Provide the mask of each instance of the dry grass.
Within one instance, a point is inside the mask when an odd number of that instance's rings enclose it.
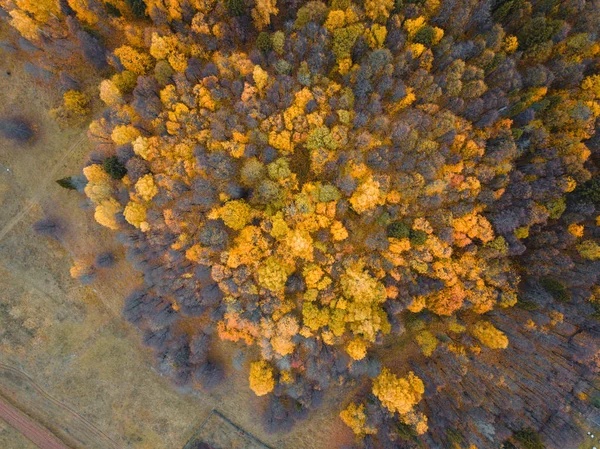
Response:
[[[37,446],[32,443],[23,436],[16,430],[9,425],[4,421],[0,419],[0,447],[7,449],[37,449]]]

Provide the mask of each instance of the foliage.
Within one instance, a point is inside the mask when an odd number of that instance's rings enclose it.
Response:
[[[377,432],[376,429],[368,427],[366,423],[367,417],[365,413],[365,405],[363,404],[358,405],[352,402],[349,406],[340,413],[340,417],[344,423],[352,429],[355,435],[362,436],[369,434],[373,434]]]
[[[373,382],[373,393],[381,402],[384,407],[392,413],[398,413],[404,423],[414,426],[416,433],[421,434],[427,430],[427,420],[424,416],[416,414],[413,410],[414,406],[419,403],[424,392],[424,383],[410,371],[406,377],[400,378],[393,374],[385,367],[381,373]]]
[[[76,190],[77,188],[72,179],[72,177],[66,177],[60,179],[56,181],[57,184],[62,187],[69,190]]]
[[[578,244],[576,248],[580,255],[586,259],[594,261],[595,260],[600,260],[600,245],[592,240],[586,240]]]
[[[393,221],[387,228],[387,236],[398,239],[408,238],[411,230],[410,227],[401,221]]]
[[[420,230],[410,229],[409,239],[412,245],[417,246],[421,246],[425,244],[428,236],[426,232]]]
[[[415,340],[419,346],[424,355],[428,357],[431,356],[437,347],[438,341],[434,335],[430,332],[426,330],[420,331],[420,333],[416,335]]]
[[[126,301],[124,315],[145,333],[144,341],[155,350],[159,368],[180,386],[212,389],[225,375],[210,353],[210,336],[249,346],[261,358],[251,366],[251,387],[267,396],[266,428],[284,430],[319,404],[327,389],[347,388],[375,378],[372,396],[357,387],[353,404],[340,415],[367,447],[395,447],[401,439],[409,445],[499,445],[515,422],[567,440],[572,421],[562,424],[564,404],[583,417],[588,411],[585,399],[598,359],[590,310],[597,309],[598,259],[598,138],[595,134],[600,112],[600,45],[597,41],[598,5],[593,2],[524,1],[454,2],[448,0],[293,2],[227,0],[221,1],[68,1],[70,9],[54,1],[0,0],[16,33],[33,43],[22,57],[51,77],[55,67],[81,82],[62,83],[63,104],[52,113],[65,127],[86,120],[92,103],[85,93],[98,92],[105,111],[97,114],[87,133],[94,148],[84,169],[85,191],[99,224],[118,231],[129,262],[143,274],[144,285]],[[92,280],[97,261],[73,271],[81,280]],[[420,376],[394,377],[388,367],[410,366]],[[89,69],[105,78],[96,90],[90,83]],[[426,397],[429,422],[416,408]],[[551,365],[561,376],[548,376]],[[474,427],[471,417],[487,424]]]
[[[147,6],[146,5],[145,0],[125,0],[125,1],[130,8],[132,13],[137,17],[140,18],[144,18],[146,15],[146,10]]]
[[[246,5],[245,0],[226,0],[226,5],[229,12],[231,16],[235,17],[244,15],[246,12]]]
[[[108,174],[114,179],[119,180],[123,178],[127,173],[126,169],[116,156],[112,156],[105,159],[103,163],[103,167],[104,171]]]
[[[258,36],[256,45],[258,49],[264,52],[264,53],[268,53],[272,48],[272,42],[269,33],[265,32],[261,32]]]
[[[566,288],[563,283],[556,279],[551,277],[546,276],[540,279],[540,283],[545,290],[552,295],[552,297],[558,301],[563,302],[567,302],[570,300],[571,296],[569,292]]]
[[[595,204],[600,204],[600,175],[596,175],[585,183],[579,186],[574,193],[579,198],[589,201],[593,202]]]
[[[534,430],[530,428],[526,428],[518,431],[513,434],[513,438],[525,449],[543,449],[546,447],[542,442],[538,433]]]
[[[508,339],[504,333],[494,327],[490,322],[484,321],[480,321],[472,328],[472,334],[483,344],[491,349],[505,349],[508,345]]]
[[[50,111],[51,116],[63,127],[70,126],[76,126],[86,119],[91,110],[89,106],[90,100],[88,96],[82,92],[74,90],[69,90],[63,94],[63,102],[61,106]]]
[[[275,15],[278,13],[278,9],[276,6],[277,0],[256,0],[255,6],[251,12],[255,27],[259,30],[261,30],[271,23],[271,15]]]
[[[266,361],[259,361],[251,363],[250,372],[250,387],[257,396],[262,396],[267,394],[273,390],[275,384],[274,382],[272,370]]]

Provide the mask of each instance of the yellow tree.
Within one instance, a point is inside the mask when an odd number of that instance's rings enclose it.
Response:
[[[473,328],[471,332],[482,344],[492,349],[505,349],[508,345],[508,339],[504,333],[494,327],[491,323],[484,321],[479,321]]]
[[[270,366],[266,361],[263,360],[251,363],[249,379],[250,384],[250,388],[254,391],[257,396],[263,396],[273,391],[275,383],[273,376],[272,368]]]
[[[152,59],[149,55],[140,52],[129,46],[125,45],[116,49],[114,53],[120,60],[124,67],[128,70],[136,74],[141,75],[145,74],[150,68],[152,64]]]
[[[75,12],[78,18],[83,21],[91,25],[95,25],[98,21],[98,17],[93,11],[93,9],[90,5],[88,0],[68,0],[69,5]]]
[[[355,435],[359,436],[363,436],[367,434],[377,434],[377,429],[367,426],[366,422],[367,418],[365,411],[365,404],[356,405],[353,401],[348,407],[341,412],[339,416],[345,424],[351,428]]]
[[[251,13],[255,25],[258,30],[262,30],[263,29],[270,24],[271,20],[269,16],[278,14],[278,9],[276,6],[276,0],[257,0],[256,5],[252,10]]]
[[[112,80],[103,80],[100,84],[100,97],[103,102],[110,106],[116,105],[122,103],[123,99],[120,90]]]
[[[409,372],[408,377],[400,378],[395,375],[387,368],[383,368],[381,374],[373,381],[373,393],[390,412],[405,415],[412,411],[414,406],[420,401],[424,392],[424,384],[413,372]]]
[[[384,24],[394,6],[394,0],[366,0],[364,6],[365,4],[365,13],[371,20],[380,22]]]

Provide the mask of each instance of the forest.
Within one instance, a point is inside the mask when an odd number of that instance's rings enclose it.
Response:
[[[63,101],[49,112],[62,128],[90,122],[87,138],[95,146],[81,172],[56,181],[84,200],[84,207],[100,225],[113,230],[130,263],[143,275],[143,283],[124,299],[123,317],[139,330],[140,338],[154,353],[157,369],[178,386],[210,391],[226,377],[228,364],[244,364],[252,392],[263,397],[262,424],[270,432],[284,432],[301,423],[330,396],[340,400],[339,417],[357,436],[353,448],[576,449],[583,439],[582,422],[600,416],[600,133],[600,2],[579,0],[23,0],[0,0],[0,17],[12,26],[14,44],[31,76],[60,90]],[[85,284],[96,282],[98,271],[114,269],[115,255],[104,252],[91,261],[76,261],[70,274]],[[0,120],[0,135],[22,142],[34,138],[35,128],[18,117]],[[49,218],[34,224],[36,233],[59,240],[63,227]],[[221,341],[237,347],[239,358],[224,361],[217,348]]]

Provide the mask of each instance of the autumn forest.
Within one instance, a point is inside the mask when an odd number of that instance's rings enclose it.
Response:
[[[250,390],[261,398],[256,425],[278,435],[299,427],[327,400],[338,401],[337,416],[354,435],[350,448],[505,449],[577,449],[584,439],[586,421],[600,418],[600,136],[600,2],[575,0],[0,0],[0,18],[11,27],[11,40],[20,43],[19,58],[34,78],[60,91],[61,99],[48,113],[62,129],[85,125],[93,148],[80,172],[56,181],[82,202],[83,212],[110,231],[142,279],[122,300],[122,315],[153,354],[157,370],[177,388],[209,393],[225,380],[231,364],[243,366]],[[106,252],[91,260],[75,260],[69,275],[87,285],[108,281],[116,256]],[[36,128],[25,120],[0,117],[0,135],[20,143],[32,138]],[[40,239],[61,239],[61,226],[49,217],[33,224]]]

